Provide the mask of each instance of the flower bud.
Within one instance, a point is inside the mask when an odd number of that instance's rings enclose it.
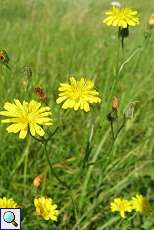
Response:
[[[109,122],[113,122],[117,120],[118,115],[117,114],[117,110],[113,110],[107,114],[107,119]]]
[[[117,96],[113,96],[112,101],[112,108],[113,110],[117,110],[119,106],[119,98]]]
[[[43,88],[39,87],[36,87],[35,89],[35,93],[39,99],[43,102],[47,103],[47,99],[48,99],[46,94]]]
[[[35,186],[37,188],[41,186],[39,185],[41,185],[43,181],[43,177],[41,176],[36,176],[33,181],[34,188]]]
[[[1,50],[0,53],[0,62],[4,64],[8,64],[9,60],[9,58],[7,52],[5,50]]]

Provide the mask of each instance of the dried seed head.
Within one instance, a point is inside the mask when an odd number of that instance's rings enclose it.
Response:
[[[31,78],[32,76],[32,68],[29,66],[24,66],[23,71],[25,75],[27,78]]]
[[[117,110],[119,107],[119,98],[117,96],[113,96],[112,101],[112,109]]]
[[[112,1],[114,2],[111,2],[111,4],[113,7],[117,7],[120,8],[122,6],[120,2],[116,1]]]
[[[129,119],[133,118],[134,114],[135,104],[134,102],[130,103],[129,103],[126,108],[125,107],[124,114],[125,118]]]
[[[66,211],[63,216],[63,222],[66,223],[68,219],[68,215]]]
[[[35,186],[37,188],[41,186],[39,185],[41,185],[43,181],[43,177],[41,176],[36,176],[33,181],[34,188]]]

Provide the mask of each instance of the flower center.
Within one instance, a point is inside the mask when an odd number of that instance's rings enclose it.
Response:
[[[25,126],[28,126],[31,122],[32,124],[35,118],[35,116],[31,113],[25,112],[27,113],[24,113],[21,117],[21,122],[25,124]]]
[[[75,87],[77,88],[73,88],[72,93],[72,95],[71,95],[74,100],[79,100],[82,96],[83,98],[83,91],[81,87]]]

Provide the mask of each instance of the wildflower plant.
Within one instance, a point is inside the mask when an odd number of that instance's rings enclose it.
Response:
[[[126,79],[125,66],[141,51],[147,46],[138,46],[125,60],[125,57],[131,48],[124,50],[124,39],[129,36],[129,29],[140,24],[138,12],[126,7],[116,1],[114,1],[110,10],[106,12],[106,16],[103,20],[104,24],[117,29],[118,34],[117,39],[117,52],[115,52],[115,59],[112,64],[112,57],[109,65],[112,69],[108,69],[107,58],[104,54],[105,61],[100,60],[93,70],[97,70],[97,67],[102,64],[103,73],[101,76],[101,71],[96,72],[98,79],[102,77],[103,87],[102,91],[107,92],[103,96],[103,104],[99,115],[94,117],[94,113],[90,113],[92,109],[99,108],[102,101],[101,93],[96,89],[95,82],[85,77],[78,79],[72,76],[66,81],[59,80],[58,92],[52,92],[50,86],[47,90],[51,95],[47,95],[43,87],[37,87],[37,85],[45,85],[46,77],[52,73],[52,70],[45,69],[44,73],[49,73],[43,78],[39,73],[39,68],[49,63],[50,59],[46,45],[50,38],[44,39],[44,35],[40,46],[36,46],[38,51],[36,56],[37,62],[33,70],[28,66],[24,66],[21,76],[25,75],[21,82],[25,89],[21,96],[24,100],[15,99],[4,103],[4,108],[0,113],[2,123],[9,125],[6,129],[8,133],[12,133],[19,134],[19,138],[24,140],[16,149],[20,151],[24,147],[22,154],[16,157],[12,156],[11,172],[7,174],[7,179],[6,183],[2,183],[2,194],[7,189],[9,193],[18,189],[18,184],[23,194],[23,203],[28,209],[31,205],[31,211],[36,214],[34,222],[30,223],[27,227],[39,229],[47,229],[51,227],[61,229],[73,229],[75,230],[97,228],[95,229],[115,228],[114,221],[121,219],[116,228],[123,229],[122,224],[131,221],[131,229],[135,229],[133,221],[136,217],[141,219],[139,228],[143,226],[144,214],[153,211],[150,203],[147,198],[140,194],[134,196],[129,199],[124,197],[115,197],[110,203],[110,211],[119,217],[107,222],[106,208],[103,216],[104,226],[100,225],[101,217],[100,213],[104,213],[104,210],[100,210],[102,200],[112,194],[113,196],[124,188],[130,193],[133,186],[130,179],[134,172],[137,175],[133,181],[134,184],[140,172],[140,165],[134,165],[135,160],[143,157],[146,165],[150,162],[141,155],[137,158],[143,147],[148,146],[147,149],[153,149],[149,143],[150,136],[152,132],[152,128],[147,131],[148,135],[145,143],[141,143],[137,148],[133,148],[140,137],[145,134],[140,126],[139,133],[133,140],[132,136],[134,129],[129,132],[129,127],[126,129],[127,133],[123,136],[119,134],[124,128],[128,120],[136,117],[135,110],[135,98],[137,94],[127,95],[125,84],[120,82],[122,78]],[[0,62],[2,64],[2,75],[1,82],[7,85],[5,76],[7,72],[3,66],[4,65],[11,70],[9,78],[13,85],[20,80],[12,74],[19,72],[9,67],[10,58],[5,50],[0,50]],[[18,204],[11,198],[2,197],[0,200],[0,208],[17,208]],[[60,125],[65,118],[62,110],[73,111],[80,111],[74,113],[75,119],[71,121],[71,116],[68,117],[69,122],[64,125]],[[151,36],[154,25],[154,15],[151,15],[148,22],[148,29],[147,38]],[[60,200],[61,206],[57,206],[49,195],[52,191]],[[2,164],[5,159],[5,154],[7,160],[13,148],[7,152],[7,148],[4,148],[4,157],[2,152]],[[120,113],[126,105],[125,100],[128,95],[128,99],[134,101],[128,104],[122,115]],[[147,99],[148,92],[146,91],[145,95],[147,107],[151,103],[153,98]],[[24,182],[21,186],[15,180],[15,172],[19,178],[19,182]],[[6,97],[11,97],[11,88],[8,87]],[[134,69],[139,66],[140,55],[134,65]],[[83,127],[82,121],[88,117],[87,126]],[[34,50],[27,50],[29,60]],[[54,105],[52,110],[48,103],[51,98]],[[132,80],[132,82],[140,78],[138,72]],[[128,145],[123,141],[130,137],[131,141]],[[55,109],[55,118],[56,122],[53,122],[53,109]],[[121,171],[128,177],[122,179]],[[57,222],[59,219],[63,223],[51,223],[50,221]],[[8,171],[3,173],[1,169],[2,178]],[[52,68],[55,66],[54,58],[52,58],[53,63]],[[66,66],[66,72],[72,72]],[[65,218],[58,218],[63,213]],[[24,226],[27,219],[26,216],[23,223]],[[38,226],[35,222],[42,221]],[[129,151],[125,156],[125,149]],[[71,126],[72,122],[74,126],[73,131]],[[142,114],[136,118],[141,119]],[[128,171],[124,170],[129,165]],[[37,16],[41,16],[45,14],[37,14]],[[112,138],[110,138],[110,132],[112,132]],[[78,137],[82,139],[80,144]],[[44,161],[45,157],[47,161],[47,165]],[[82,112],[87,115],[89,115],[84,117]],[[88,56],[94,54],[89,52]],[[35,16],[35,9],[32,15]],[[133,74],[133,67],[130,73]],[[28,185],[31,180],[31,187]],[[65,49],[60,48],[60,52]],[[114,51],[110,54],[114,56]],[[55,76],[59,76],[58,71]],[[86,16],[89,16],[89,10]],[[35,35],[31,37],[37,38]],[[59,38],[56,33],[56,38]],[[110,177],[112,181],[110,184]],[[109,216],[112,214],[108,212]]]
[[[36,214],[42,217],[43,219],[48,220],[57,221],[57,218],[59,214],[59,211],[57,209],[57,205],[52,202],[54,201],[50,198],[42,197],[38,197],[40,198],[36,198],[34,199],[34,203],[36,210]]]
[[[131,219],[131,224],[132,230],[134,227],[134,220],[136,216],[137,213],[139,213],[140,221],[139,225],[140,227],[143,223],[143,215],[152,211],[153,210],[151,205],[147,199],[147,198],[140,194],[138,194],[134,197],[133,197],[130,199],[129,200],[124,198],[116,198],[110,203],[111,211],[112,212],[119,212],[119,213],[122,218],[126,218],[128,214],[129,213],[130,213]],[[134,213],[135,211],[135,215]]]
[[[138,194],[134,197],[132,197],[131,201],[130,201],[132,205],[132,207],[135,211],[140,213],[142,214],[150,212],[152,209],[150,204],[146,197],[142,196],[144,195]]]
[[[138,13],[137,11],[133,11],[132,9],[124,7],[121,7],[113,6],[111,10],[110,10],[105,13],[107,17],[103,20],[103,24],[104,23],[108,26],[118,27],[119,31],[118,34],[121,39],[122,43],[122,48],[124,45],[124,38],[129,36],[129,27],[131,26],[135,26],[139,24],[139,20]]]
[[[113,202],[111,202],[111,211],[114,212],[119,212],[121,217],[124,218],[125,218],[126,211],[127,212],[132,212],[132,208],[131,203],[129,200],[122,198],[115,198]]]
[[[42,107],[40,103],[34,100],[32,100],[29,102],[23,101],[22,104],[19,100],[15,99],[13,103],[7,102],[3,105],[5,110],[0,112],[0,115],[8,118],[2,120],[2,123],[11,123],[11,125],[9,125],[7,129],[8,133],[18,133],[19,131],[19,138],[23,139],[28,135],[26,134],[30,134],[33,136],[44,136],[45,132],[43,128],[40,126],[50,126],[54,123],[51,117],[52,113],[51,112],[50,107],[46,106],[47,107]]]
[[[80,110],[84,110],[85,112],[89,112],[90,110],[90,104],[100,103],[101,102],[101,98],[99,97],[99,93],[95,90],[94,86],[94,82],[92,80],[88,80],[84,78],[79,79],[81,80],[77,80],[73,77],[70,77],[70,83],[60,83],[60,87],[58,88],[59,92],[58,99],[56,100],[57,104],[64,102],[62,106],[63,109],[73,109],[76,111],[80,109]]]

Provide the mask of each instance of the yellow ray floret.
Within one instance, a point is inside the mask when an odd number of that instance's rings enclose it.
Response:
[[[48,220],[50,219],[54,221],[57,221],[57,218],[59,214],[59,211],[57,209],[57,205],[52,202],[54,201],[50,198],[40,197],[41,198],[36,198],[34,199],[34,203],[36,210],[36,214],[42,217],[44,218],[42,219]]]
[[[103,24],[104,23],[109,26],[119,27],[123,28],[127,28],[127,26],[135,26],[139,24],[139,20],[138,13],[137,11],[134,11],[129,8],[125,8],[113,7],[109,12],[108,10],[105,14],[108,16],[103,20]]]
[[[46,106],[47,107],[41,107],[41,103],[38,102],[32,99],[29,103],[25,101],[24,100],[22,104],[19,100],[14,99],[14,103],[5,102],[4,107],[5,111],[0,111],[0,115],[8,117],[7,119],[2,120],[2,123],[12,123],[12,124],[8,126],[7,130],[10,134],[11,132],[15,133],[19,133],[19,138],[24,139],[28,133],[29,132],[30,132],[32,136],[43,136],[45,133],[42,127],[40,126],[48,126],[52,125],[53,120],[51,118],[52,112],[51,114],[50,107]]]
[[[90,107],[89,104],[98,103],[102,102],[101,101],[100,97],[98,96],[99,94],[94,88],[94,82],[90,80],[85,80],[87,79],[82,78],[79,80],[77,80],[73,77],[70,78],[70,83],[61,83],[59,88],[58,90],[60,91],[58,99],[56,101],[58,104],[64,102],[62,106],[63,109],[73,108],[75,111],[80,109],[85,111],[86,112],[90,111]]]
[[[0,208],[17,208],[17,203],[11,198],[2,197],[4,198],[0,198]]]
[[[133,197],[131,201],[132,207],[135,211],[141,213],[145,213],[151,211],[151,209],[152,209],[150,204],[148,200],[146,198],[139,194],[138,194],[134,197]]]
[[[120,216],[123,218],[125,218],[125,212],[131,212],[132,210],[131,202],[125,199],[121,198],[115,198],[113,202],[111,202],[111,210],[112,212],[116,212],[116,211],[120,213]]]

